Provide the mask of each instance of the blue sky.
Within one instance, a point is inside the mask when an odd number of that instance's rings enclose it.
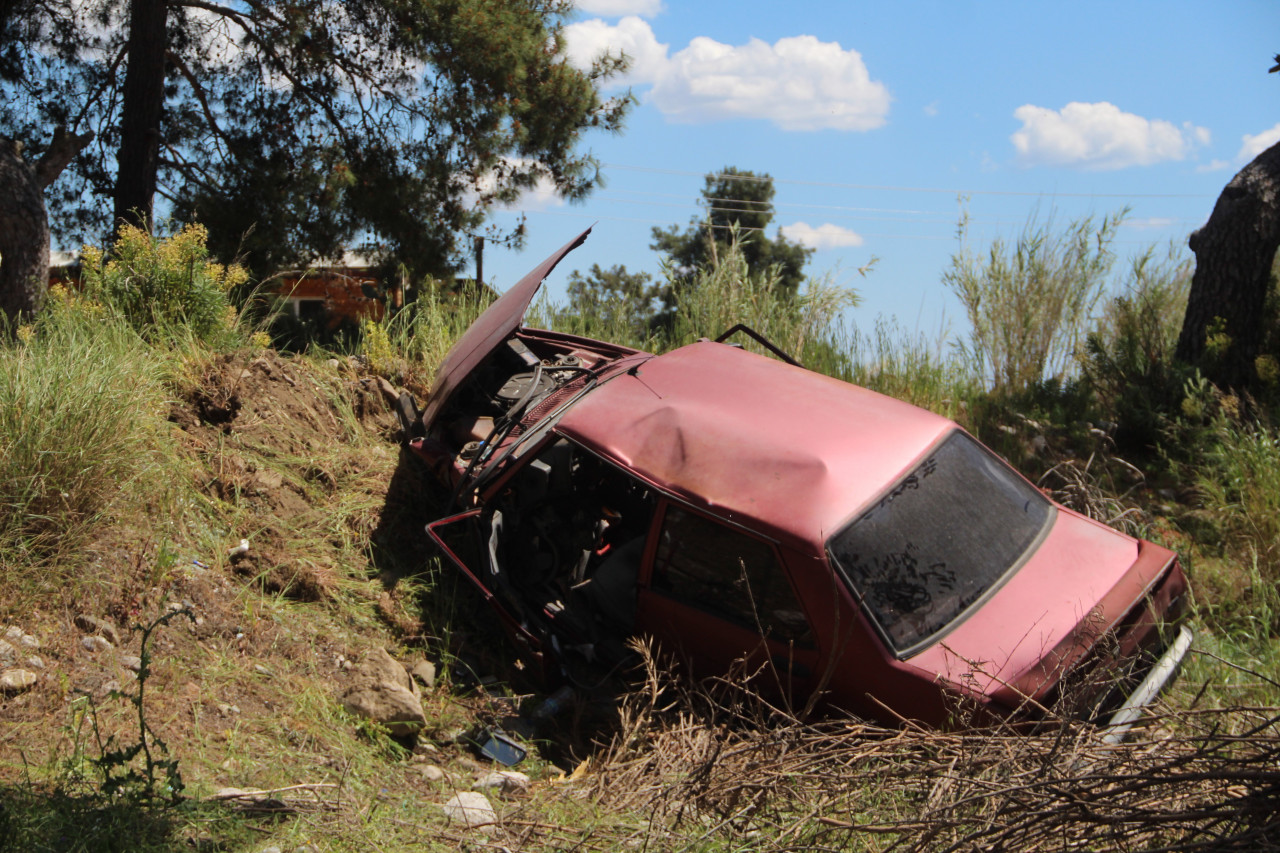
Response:
[[[652,227],[686,223],[697,214],[703,174],[729,166],[773,175],[777,224],[816,248],[808,272],[832,275],[864,296],[854,320],[865,329],[881,314],[925,332],[964,324],[959,308],[939,282],[954,250],[961,196],[969,214],[972,245],[981,250],[996,236],[1014,238],[1032,215],[1063,221],[1132,208],[1115,246],[1122,260],[1152,244],[1179,244],[1207,218],[1223,185],[1257,152],[1280,139],[1280,74],[1266,73],[1280,47],[1280,4],[1274,0],[1185,0],[1048,3],[1034,2],[679,2],[655,0],[583,0],[567,34],[570,54],[583,63],[602,49],[624,50],[635,59],[626,83],[639,101],[621,135],[587,137],[586,146],[601,162],[605,185],[579,205],[532,193],[518,208],[527,217],[528,241],[522,253],[489,249],[484,277],[502,291],[553,250],[593,223],[593,236],[553,274],[547,286],[557,295],[569,270],[617,264],[657,274],[661,258],[649,248]],[[856,272],[874,256],[879,262],[865,279]],[[498,224],[510,225],[515,211],[495,214]]]

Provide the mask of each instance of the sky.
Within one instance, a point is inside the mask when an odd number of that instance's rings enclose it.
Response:
[[[652,228],[687,224],[698,215],[704,174],[730,167],[771,175],[776,186],[774,227],[815,249],[806,272],[832,278],[862,294],[853,322],[864,329],[883,316],[925,335],[965,325],[960,305],[941,283],[955,251],[960,214],[967,215],[969,247],[982,253],[996,237],[1014,241],[1030,220],[1063,223],[1130,210],[1115,242],[1119,270],[1147,247],[1187,253],[1186,237],[1207,219],[1223,186],[1257,153],[1280,140],[1280,74],[1267,73],[1280,46],[1280,3],[1275,0],[1135,0],[888,2],[677,2],[673,0],[581,0],[566,33],[568,53],[580,65],[605,50],[627,52],[632,69],[604,94],[631,92],[637,101],[620,135],[587,134],[582,148],[599,160],[604,184],[583,202],[572,204],[535,192],[493,220],[508,227],[523,213],[529,234],[522,252],[489,247],[484,259],[484,279],[501,291],[588,226],[593,235],[547,279],[552,296],[562,295],[568,271],[623,264],[629,271],[659,273],[661,257],[649,247]]]

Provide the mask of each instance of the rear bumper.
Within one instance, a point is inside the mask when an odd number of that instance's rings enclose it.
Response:
[[[1141,682],[1111,717],[1103,731],[1103,743],[1116,744],[1123,740],[1134,723],[1174,675],[1189,649],[1193,639],[1193,632],[1183,624],[1177,635]]]

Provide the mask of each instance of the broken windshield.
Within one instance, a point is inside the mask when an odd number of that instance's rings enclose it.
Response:
[[[888,645],[902,658],[918,650],[956,622],[961,615],[999,585],[1021,563],[1048,528],[1054,513],[1051,504],[1038,490],[965,433],[956,430],[918,461],[912,470],[828,542],[828,553]]]

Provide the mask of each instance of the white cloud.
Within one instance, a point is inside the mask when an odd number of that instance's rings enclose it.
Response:
[[[1221,171],[1231,167],[1229,162],[1219,159],[1212,159],[1209,163],[1200,165],[1196,167],[1196,171],[1202,173]]]
[[[936,117],[939,113],[939,102],[935,100],[924,106],[922,110],[925,115],[931,117]]]
[[[779,229],[787,238],[810,248],[819,250],[863,245],[864,240],[860,235],[848,229],[829,223],[815,227],[803,222],[797,222],[790,225],[783,226]]]
[[[1176,219],[1168,217],[1148,217],[1142,218],[1125,219],[1122,223],[1124,227],[1141,230],[1161,229],[1171,227],[1177,223]]]
[[[664,10],[661,0],[579,0],[575,7],[586,14],[610,17],[619,17],[629,15],[635,15],[652,18]]]
[[[624,52],[631,61],[627,75],[609,81],[609,88],[649,85],[661,77],[668,61],[668,46],[658,42],[649,24],[635,16],[628,16],[613,26],[598,18],[569,25],[565,28],[566,54],[572,64],[580,68],[587,68],[595,58],[606,52],[615,53]]]
[[[884,84],[871,78],[859,52],[806,35],[781,39],[772,45],[755,38],[741,46],[730,46],[705,37],[694,38],[687,47],[669,56],[669,46],[658,41],[648,23],[630,15],[613,25],[598,19],[573,24],[565,29],[568,56],[577,67],[585,67],[604,51],[625,52],[632,60],[630,72],[616,83],[632,87],[653,86],[645,99],[674,122],[700,123],[734,119],[765,119],[785,130],[804,131],[826,129],[865,131],[884,125],[891,98]]]
[[[1072,102],[1059,111],[1027,104],[1017,109],[1013,114],[1024,126],[1010,137],[1023,165],[1055,165],[1076,166],[1087,169],[1106,170],[1149,165],[1163,161],[1184,159],[1196,147],[1209,141],[1209,130],[1185,123],[1181,129],[1166,120],[1151,120],[1126,112],[1107,102],[1089,103]]]
[[[1246,135],[1242,137],[1242,146],[1237,156],[1238,161],[1243,163],[1251,161],[1264,151],[1280,141],[1280,122],[1274,126],[1255,135]]]
[[[785,130],[804,131],[827,129],[862,131],[883,126],[891,99],[884,84],[872,80],[859,53],[807,35],[780,39],[772,46],[756,38],[737,48],[705,37],[695,38],[688,47],[676,53],[652,91],[652,101],[666,116],[678,122],[698,123],[729,119],[766,119]]]

